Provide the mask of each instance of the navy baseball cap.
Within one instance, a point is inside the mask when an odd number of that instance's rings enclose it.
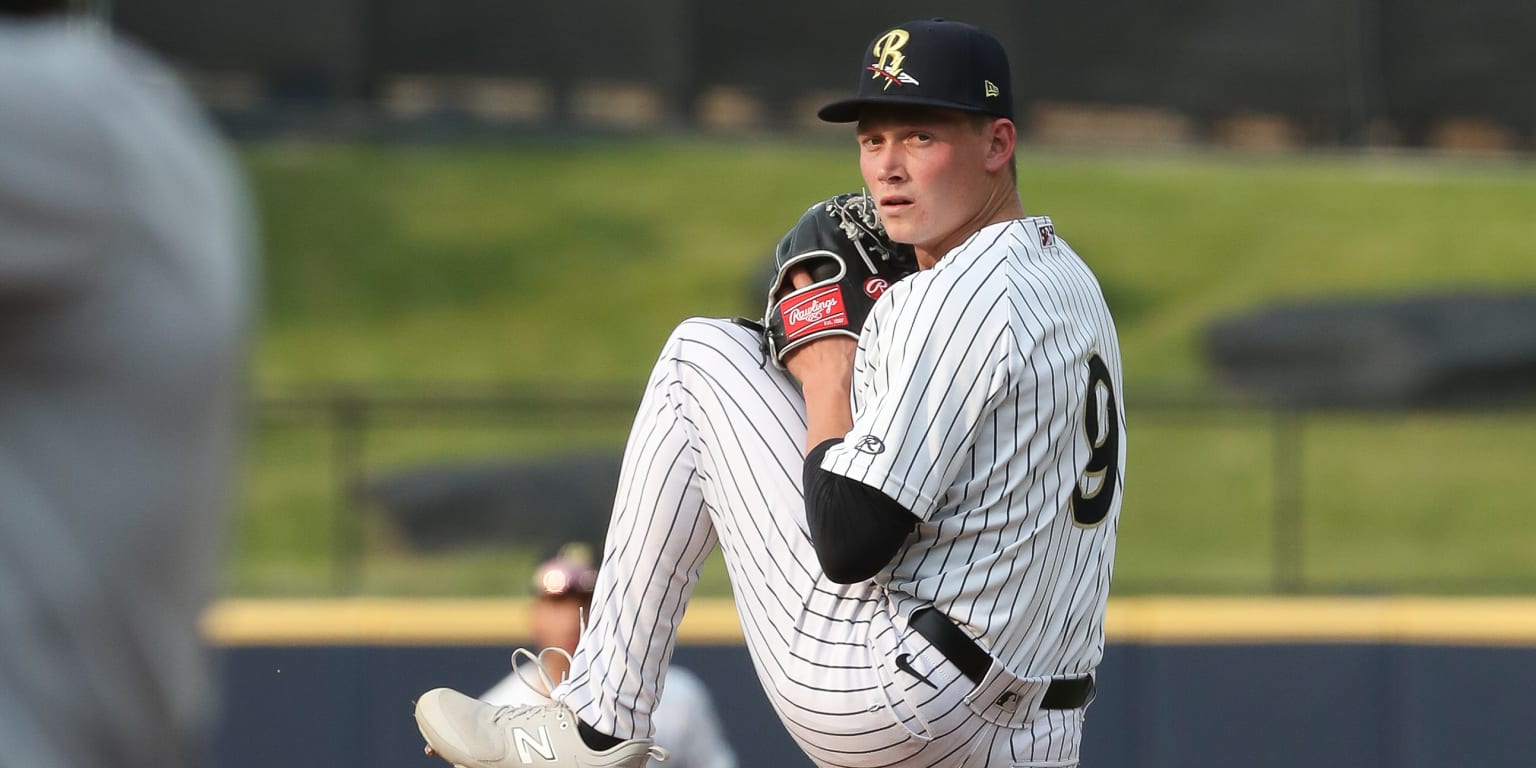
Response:
[[[879,34],[865,52],[856,96],[824,105],[817,113],[821,120],[837,123],[857,122],[863,106],[879,104],[926,106],[959,110],[1013,119],[1014,112],[1009,63],[1003,47],[993,35],[976,26],[958,21],[934,19],[905,22]]]

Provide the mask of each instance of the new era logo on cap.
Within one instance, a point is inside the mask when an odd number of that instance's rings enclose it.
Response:
[[[934,19],[906,22],[879,34],[866,50],[856,96],[826,105],[818,111],[819,118],[831,122],[857,122],[861,108],[872,103],[938,107],[986,114],[1013,119],[1013,109],[1009,63],[1001,43],[984,29],[962,22]]]

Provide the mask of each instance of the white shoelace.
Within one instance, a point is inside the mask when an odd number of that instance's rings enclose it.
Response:
[[[548,646],[535,653],[525,648],[518,648],[513,651],[511,660],[514,671],[522,682],[537,693],[547,698],[552,698],[553,689],[561,682],[568,678],[568,673],[562,673],[561,680],[555,681],[549,673],[544,660],[544,654],[552,652],[563,657],[566,663],[565,667],[568,671],[574,663],[571,653],[560,647]],[[586,609],[578,608],[578,636],[585,635],[587,627]],[[538,676],[536,680],[531,680],[525,676],[525,668],[532,666],[537,670]],[[520,664],[519,660],[527,660],[527,664]]]
[[[572,655],[562,648],[551,646],[542,649],[536,653],[525,648],[514,649],[512,656],[513,668],[519,679],[532,690],[549,697],[556,686],[568,677],[563,674],[558,682],[550,675],[543,656],[550,651],[565,658],[567,670],[573,663]],[[543,705],[513,706],[503,707],[497,711],[493,718],[495,723],[525,719],[551,712],[559,719],[563,719],[567,707],[558,701]],[[654,743],[647,748],[648,757],[658,761],[666,761],[670,756],[670,751]],[[537,677],[531,680],[526,674],[530,668],[536,671]],[[585,626],[585,616],[579,619],[584,632]]]
[[[537,705],[520,705],[504,706],[498,709],[493,716],[493,722],[498,725],[512,721],[527,719],[547,713],[551,713],[558,719],[564,719],[566,709],[563,705],[556,703]]]
[[[562,648],[550,646],[535,653],[525,648],[515,649],[511,658],[513,669],[519,680],[537,693],[547,698],[551,696],[555,687],[569,676],[564,672],[558,681],[551,676],[545,662],[545,654],[553,653],[564,658],[568,670],[573,662],[571,654]],[[537,678],[530,679],[527,673],[531,667],[537,674]]]

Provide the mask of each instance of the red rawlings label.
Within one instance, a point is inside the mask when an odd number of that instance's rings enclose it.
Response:
[[[831,285],[801,296],[794,302],[781,304],[780,309],[787,340],[793,341],[813,332],[848,326],[849,322],[840,286]]]

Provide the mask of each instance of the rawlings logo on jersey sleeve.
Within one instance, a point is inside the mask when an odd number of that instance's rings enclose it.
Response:
[[[812,332],[849,326],[849,321],[840,286],[832,285],[808,293],[791,303],[787,302],[780,307],[786,338],[792,341]]]

